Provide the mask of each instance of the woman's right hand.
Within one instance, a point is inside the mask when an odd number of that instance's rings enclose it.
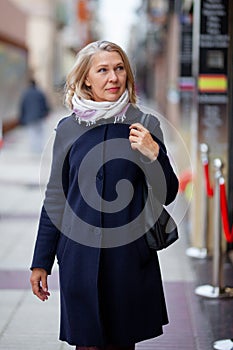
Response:
[[[41,268],[33,268],[30,279],[30,281],[33,293],[35,295],[41,300],[43,301],[47,300],[50,295],[49,291],[48,290],[47,278],[48,274],[47,271]]]

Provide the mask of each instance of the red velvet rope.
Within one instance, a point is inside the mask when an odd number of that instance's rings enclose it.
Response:
[[[220,200],[221,212],[222,222],[226,240],[228,243],[232,243],[233,241],[233,227],[231,228],[231,232],[230,230],[230,226],[228,218],[228,214],[227,201],[226,195],[225,182],[223,178],[221,178],[221,180],[219,184],[220,190]]]
[[[205,180],[206,188],[206,192],[208,197],[213,197],[214,192],[213,189],[213,188],[210,183],[209,172],[209,166],[208,162],[206,162],[203,164],[204,168]]]

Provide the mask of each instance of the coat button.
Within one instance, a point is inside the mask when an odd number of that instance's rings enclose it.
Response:
[[[102,181],[103,179],[103,173],[99,172],[97,175],[98,180]]]
[[[97,227],[95,227],[94,232],[96,236],[101,235],[101,228]]]

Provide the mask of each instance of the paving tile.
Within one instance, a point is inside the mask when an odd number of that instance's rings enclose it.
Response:
[[[21,219],[19,220],[14,219],[6,220],[0,220],[1,243],[0,254],[0,269],[28,269],[30,266],[35,239],[36,235],[37,225],[38,225],[37,220],[29,218]]]
[[[31,291],[30,278],[30,270],[12,270],[6,269],[8,270],[0,270],[0,290],[7,290],[12,289],[10,290],[30,289]],[[48,276],[48,285],[50,290],[57,290],[59,285],[57,269],[54,269],[52,275]]]
[[[0,291],[0,308],[1,312],[0,315],[0,338],[3,333],[7,327],[13,316],[17,311],[18,306],[23,298],[25,293],[25,291],[21,291],[7,290],[5,291]]]
[[[44,303],[36,299],[34,295],[30,292],[24,292],[24,297],[20,299],[15,310],[0,336],[0,349],[36,349],[47,349],[58,349],[60,345],[58,338],[58,332],[59,328],[58,324],[59,310],[59,297],[58,292],[52,292],[49,302]],[[1,291],[0,296],[3,297],[9,292],[7,291]]]

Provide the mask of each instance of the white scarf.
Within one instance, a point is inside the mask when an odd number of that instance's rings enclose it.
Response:
[[[76,115],[76,120],[81,124],[82,120],[84,123],[85,121],[87,126],[94,124],[101,119],[108,119],[114,116],[115,118],[114,123],[121,121],[123,122],[125,118],[126,118],[124,114],[129,106],[129,96],[127,88],[125,91],[117,101],[113,102],[98,102],[91,100],[84,99],[80,99],[75,93],[72,99],[73,111]]]

